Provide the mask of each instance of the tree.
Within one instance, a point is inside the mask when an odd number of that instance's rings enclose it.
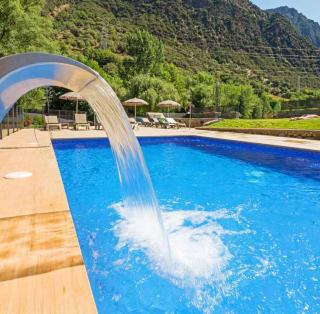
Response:
[[[253,90],[251,86],[249,86],[243,85],[245,86],[241,86],[241,88],[239,100],[239,111],[241,114],[243,118],[251,118],[253,109],[256,104],[255,105],[254,100],[256,100],[256,98],[254,98]]]
[[[214,92],[213,87],[202,83],[198,83],[198,84],[194,86],[191,90],[191,102],[197,107],[210,107],[214,105]]]
[[[281,112],[281,103],[278,101],[274,100],[272,101],[271,102],[271,107],[273,111],[273,114],[276,116],[277,115],[280,110]]]
[[[234,85],[230,84],[222,84],[221,89],[221,106],[224,108],[229,107],[230,112],[231,111],[239,111],[239,99],[241,90],[239,86]]]
[[[251,102],[252,110],[251,118],[256,119],[261,119],[263,116],[263,104],[261,98],[254,94],[253,94],[251,98]]]
[[[41,15],[42,10],[45,2],[44,0],[0,0],[0,55],[5,55],[15,53],[30,51],[44,51],[53,52],[57,50],[57,45],[52,41],[53,28],[50,19]]]
[[[197,107],[210,107],[214,105],[214,100],[215,82],[213,76],[206,72],[198,72],[193,76],[191,81],[189,85],[189,87],[191,94],[191,102]]]
[[[130,75],[143,74],[158,74],[160,66],[164,61],[164,50],[162,42],[158,39],[146,31],[141,29],[138,29],[132,34],[128,37],[127,46],[127,50],[128,54],[133,58],[126,61],[126,66],[128,70]]]
[[[18,102],[20,106],[24,109],[34,109],[39,111],[43,109],[45,98],[45,89],[43,88],[40,88],[32,90],[20,98]]]
[[[267,117],[272,113],[271,102],[271,97],[266,93],[262,93],[262,95],[260,96],[262,108],[262,115],[263,117]]]
[[[184,107],[188,107],[189,106],[191,97],[190,96],[190,91],[187,85],[188,85],[188,76],[184,73],[178,67],[171,63],[164,63],[160,66],[159,77],[162,79],[173,84],[179,94],[180,102]]]
[[[156,104],[161,101],[167,99],[171,99],[179,102],[180,100],[179,94],[177,90],[173,84],[156,77],[151,77],[147,75],[141,75],[136,76],[130,80],[128,89],[128,93],[127,98],[135,97],[139,97],[144,99],[151,105],[152,109],[155,109]]]
[[[253,107],[252,116],[253,119],[261,119],[263,117],[262,114],[262,108],[261,104],[258,104]]]

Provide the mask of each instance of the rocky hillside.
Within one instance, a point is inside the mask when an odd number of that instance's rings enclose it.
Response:
[[[318,66],[307,58],[309,54],[314,54],[312,45],[292,27],[286,19],[279,15],[271,14],[262,10],[247,0],[49,0],[47,4],[47,13],[53,18],[55,27],[58,31],[58,37],[75,50],[83,50],[89,47],[107,47],[121,55],[126,35],[138,27],[144,28],[159,38],[165,43],[167,60],[174,63],[179,67],[191,69],[217,70],[222,65],[231,66],[234,70],[235,65],[242,67],[249,71],[261,67],[271,66],[298,67],[311,72]]]
[[[110,12],[117,18],[123,19],[131,21],[137,25],[145,26],[153,33],[164,39],[173,38],[181,42],[190,42],[199,47],[206,49],[214,49],[217,45],[225,47],[230,46],[240,48],[246,45],[263,45],[301,48],[306,46],[306,42],[292,29],[284,19],[274,17],[264,12],[246,0],[186,0],[182,1],[172,0],[153,1],[137,0],[126,1],[112,0],[100,1],[101,5]]]
[[[287,7],[288,6],[283,6],[278,8],[267,10],[271,13],[276,13],[281,15],[286,18],[299,33],[305,37],[314,45],[320,48],[320,27],[319,23],[307,18],[307,17],[297,11],[296,9]]]

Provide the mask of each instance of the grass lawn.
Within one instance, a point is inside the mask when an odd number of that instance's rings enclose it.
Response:
[[[320,118],[315,119],[294,121],[290,121],[289,119],[230,119],[226,119],[217,123],[211,125],[208,127],[217,128],[259,128],[282,129],[295,129],[316,130],[320,130]]]

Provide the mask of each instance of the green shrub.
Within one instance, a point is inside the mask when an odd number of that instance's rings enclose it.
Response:
[[[42,127],[44,124],[44,119],[42,115],[35,115],[33,118],[32,124],[37,127]]]

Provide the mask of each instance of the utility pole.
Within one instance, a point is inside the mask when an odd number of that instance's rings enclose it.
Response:
[[[215,98],[215,109],[216,113],[218,111],[220,107],[221,97],[221,87],[220,82],[221,81],[217,80],[215,86],[215,94],[214,92]]]

